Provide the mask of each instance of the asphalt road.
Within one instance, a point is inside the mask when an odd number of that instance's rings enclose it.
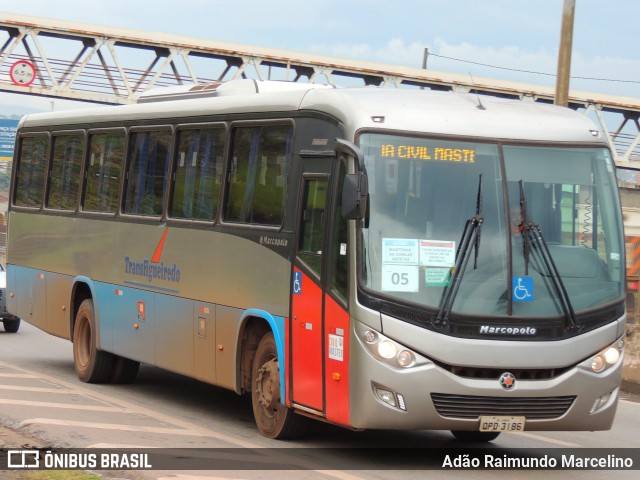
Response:
[[[192,480],[196,478],[215,479],[239,478],[264,479],[331,478],[345,480],[371,479],[442,478],[480,479],[489,478],[546,479],[574,477],[580,474],[581,479],[604,478],[614,473],[617,478],[638,478],[638,471],[585,470],[570,475],[562,470],[545,471],[429,469],[443,457],[430,458],[430,452],[451,451],[454,455],[475,454],[474,445],[457,443],[448,432],[397,432],[377,431],[355,432],[314,422],[309,434],[297,441],[279,442],[261,437],[253,422],[250,400],[233,393],[149,366],[142,366],[137,381],[129,385],[97,385],[81,383],[74,373],[71,342],[50,336],[23,322],[17,334],[0,333],[0,448],[55,448],[130,449],[136,453],[151,448],[183,457],[151,471],[138,470],[101,472],[107,478]],[[640,469],[640,404],[636,395],[623,394],[613,429],[605,432],[525,432],[517,434],[503,434],[489,446],[489,453],[500,458],[512,456],[513,449],[528,449],[535,457],[567,449],[570,454],[580,450],[592,455],[591,448],[612,448],[621,456],[630,447]],[[201,465],[208,466],[201,470],[191,470]],[[211,467],[212,458],[219,463]]]

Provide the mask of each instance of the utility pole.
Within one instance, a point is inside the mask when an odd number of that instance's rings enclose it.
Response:
[[[564,0],[563,8],[561,34],[558,60],[558,64],[556,85],[555,104],[562,106],[568,106],[568,101],[571,65],[572,45],[574,19],[575,9],[575,0]]]

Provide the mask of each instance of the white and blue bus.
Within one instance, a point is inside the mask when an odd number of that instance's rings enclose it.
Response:
[[[460,439],[493,440],[502,431],[543,430],[603,430],[612,426],[619,394],[625,329],[625,263],[621,213],[612,156],[603,137],[585,116],[561,107],[462,94],[408,89],[346,88],[240,80],[150,96],[135,105],[30,115],[22,119],[18,129],[9,212],[8,255],[8,307],[11,312],[48,333],[73,341],[75,371],[83,382],[133,382],[141,363],[153,365],[251,396],[257,427],[266,437],[287,438],[299,432],[303,415],[355,429],[449,429]]]

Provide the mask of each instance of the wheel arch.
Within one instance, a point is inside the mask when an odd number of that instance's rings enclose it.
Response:
[[[73,335],[77,313],[80,306],[85,299],[92,299],[94,302],[94,313],[97,332],[96,343],[97,341],[97,347],[100,348],[100,324],[98,320],[98,315],[95,303],[96,296],[92,281],[86,277],[76,277],[74,280],[71,292],[70,305],[69,338],[73,343]]]
[[[237,392],[242,393],[251,391],[251,371],[254,357],[259,343],[263,336],[270,332],[274,335],[278,358],[281,363],[280,374],[280,389],[281,399],[285,399],[285,367],[287,360],[285,342],[285,318],[273,315],[263,310],[255,309],[249,309],[244,311],[240,319],[240,328],[238,334],[238,359]]]

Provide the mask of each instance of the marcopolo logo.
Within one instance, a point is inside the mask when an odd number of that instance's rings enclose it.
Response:
[[[535,327],[527,326],[520,327],[504,326],[497,326],[481,325],[479,332],[481,334],[489,334],[498,335],[515,336],[522,335],[529,336],[533,336],[537,334],[537,330]]]
[[[124,256],[125,268],[125,274],[146,278],[149,283],[155,280],[177,283],[180,282],[181,272],[176,264],[170,265],[165,265],[161,260],[162,253],[168,232],[168,226],[165,230],[151,259],[146,258],[139,260],[132,259],[128,256]]]

